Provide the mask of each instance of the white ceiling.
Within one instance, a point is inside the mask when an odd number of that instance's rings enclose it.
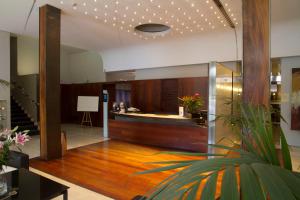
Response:
[[[169,39],[175,39],[179,37],[188,37],[192,35],[208,34],[211,32],[219,32],[229,28],[222,16],[216,8],[212,0],[37,0],[33,12],[25,29],[26,18],[34,0],[0,0],[0,30],[34,37],[38,37],[38,7],[45,4],[49,4],[62,9],[62,43],[68,45],[81,48],[98,51],[127,45],[140,44]],[[277,21],[288,20],[296,18],[300,18],[300,13],[298,9],[300,6],[300,0],[272,0],[272,20]],[[134,28],[136,25],[149,22],[165,24],[171,26],[171,31],[163,37],[152,37],[136,34]],[[222,0],[222,2],[233,21],[239,26],[241,22],[241,0]]]

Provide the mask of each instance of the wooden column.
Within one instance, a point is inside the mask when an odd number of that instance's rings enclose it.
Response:
[[[270,0],[243,0],[243,10],[242,8],[243,16],[243,71],[244,69],[243,78],[243,98],[244,102],[251,102],[255,104],[263,104],[267,106],[269,105],[270,93],[270,35]]]
[[[61,131],[60,127],[61,123],[60,114],[60,28],[61,10],[46,4],[45,6],[41,7],[39,11],[39,48],[40,82],[40,115],[41,159],[48,160],[62,157],[61,144]]]

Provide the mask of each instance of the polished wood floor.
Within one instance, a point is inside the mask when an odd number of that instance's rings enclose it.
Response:
[[[186,156],[168,155],[156,154],[159,152],[167,149],[161,149],[142,145],[138,145],[112,140],[104,142],[90,145],[74,149],[68,151],[64,158],[50,161],[43,161],[37,158],[30,161],[30,166],[47,173],[92,190],[115,199],[128,200],[139,194],[144,194],[168,176],[175,172],[166,172],[147,175],[135,175],[136,172],[147,170],[159,165],[154,165],[144,164],[148,162],[167,160],[185,160],[190,158]]]

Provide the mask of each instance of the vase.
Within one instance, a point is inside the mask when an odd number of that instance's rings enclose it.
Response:
[[[0,174],[0,196],[1,196],[5,195],[8,191],[7,186],[7,179],[4,171],[2,167],[0,167],[0,171],[1,169]]]

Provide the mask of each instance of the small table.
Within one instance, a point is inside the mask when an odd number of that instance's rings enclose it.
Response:
[[[16,195],[5,198],[5,196],[0,197],[0,199],[13,200],[49,200],[62,195],[64,200],[68,200],[68,191],[69,187],[61,184],[39,175],[29,171],[25,169],[20,169],[18,170],[12,171],[2,175],[6,176],[8,187],[8,192],[14,190],[18,191]]]

